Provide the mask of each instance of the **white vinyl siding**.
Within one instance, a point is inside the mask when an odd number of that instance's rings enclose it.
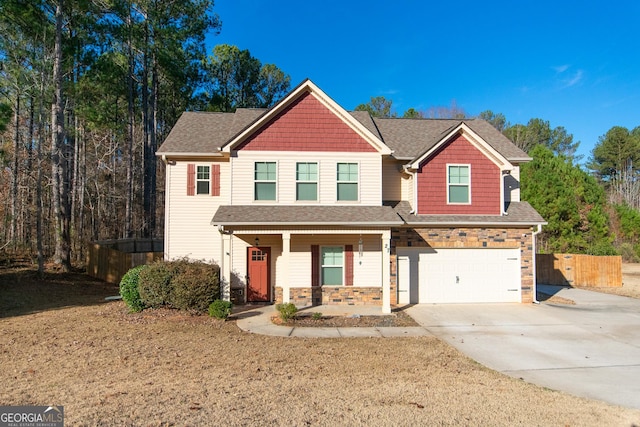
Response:
[[[216,227],[211,225],[211,220],[218,206],[230,203],[229,181],[230,175],[230,165],[228,161],[212,158],[205,161],[196,162],[192,161],[177,161],[173,164],[166,164],[165,235],[165,259],[171,259],[185,257],[196,260],[214,261],[219,262],[221,250],[220,235]],[[220,197],[196,197],[188,196],[186,191],[187,185],[189,163],[195,163],[195,172],[201,166],[210,167],[212,163],[220,163]]]
[[[277,176],[276,187],[277,200],[270,202],[282,205],[304,204],[343,205],[361,204],[370,206],[382,204],[381,191],[382,185],[381,156],[377,153],[330,153],[308,152],[279,152],[245,151],[240,150],[236,157],[232,157],[232,205],[238,205],[263,204],[268,202],[254,200],[254,162],[276,162],[276,172]],[[336,172],[338,163],[357,163],[360,179],[358,183],[359,200],[355,202],[351,201],[341,202],[337,200],[337,181]],[[314,201],[307,201],[297,200],[296,191],[296,167],[297,163],[317,163],[317,184],[318,198]]]
[[[505,196],[505,202],[520,202],[520,171],[519,166],[515,166],[509,175],[503,175],[503,181]]]
[[[390,159],[384,159],[382,163],[382,199],[385,201],[390,201],[411,200],[409,199],[403,199],[402,192],[403,178],[408,178],[408,175],[401,172],[403,163]]]

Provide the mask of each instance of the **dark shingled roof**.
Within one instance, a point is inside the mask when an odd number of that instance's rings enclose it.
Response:
[[[394,151],[394,157],[401,159],[414,159],[429,150],[449,132],[463,122],[487,142],[493,148],[509,160],[524,160],[529,159],[528,155],[516,146],[507,138],[490,124],[482,119],[415,119],[393,118],[373,118],[386,145]],[[353,116],[359,119],[361,116]]]
[[[546,224],[546,222],[534,208],[528,202],[514,202],[508,203],[507,210],[507,215],[498,216],[484,215],[415,215],[411,213],[411,205],[405,201],[398,202],[386,202],[385,204],[392,207],[407,225],[417,226],[436,225],[510,225],[525,225]]]
[[[349,113],[359,122],[394,151],[393,156],[398,159],[412,160],[429,150],[451,130],[463,122],[479,135],[491,146],[510,161],[518,161],[530,159],[528,155],[516,146],[486,121],[479,119],[415,119],[393,118],[374,118],[364,111],[354,111]],[[158,154],[195,153],[201,154],[214,153],[242,131],[259,119],[268,110],[262,109],[238,108],[235,113],[222,113],[184,112],[164,142],[158,150]]]
[[[207,112],[184,112],[175,125],[168,136],[158,150],[157,154],[172,153],[200,153],[204,154],[217,152],[219,148],[263,114],[267,110],[261,109],[237,109],[235,113]]]
[[[387,206],[297,206],[287,205],[271,206],[239,205],[237,206],[220,206],[214,215],[211,223],[215,225],[242,226],[265,225],[274,225],[279,224],[291,226],[296,225],[343,225],[347,224],[351,227],[359,225],[366,226],[388,226],[399,225],[403,223],[401,219],[391,207]]]

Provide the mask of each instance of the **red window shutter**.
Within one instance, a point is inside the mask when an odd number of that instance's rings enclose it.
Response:
[[[191,196],[195,195],[195,183],[196,179],[195,164],[188,164],[187,167],[187,196]]]
[[[320,282],[320,256],[319,245],[311,245],[311,258],[312,256],[311,265],[311,276],[312,274],[311,282],[313,287],[319,286]]]
[[[354,272],[354,262],[353,245],[345,245],[345,286],[353,286]]]
[[[219,196],[220,194],[220,165],[218,164],[212,164],[211,167],[211,195],[214,196]]]

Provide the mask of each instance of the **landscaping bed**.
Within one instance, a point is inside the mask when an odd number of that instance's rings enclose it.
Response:
[[[319,316],[320,312],[314,313],[297,313],[293,319],[284,322],[277,314],[272,317],[272,322],[278,325],[297,327],[415,327],[419,326],[411,317],[402,311],[397,311],[388,315],[324,315]]]

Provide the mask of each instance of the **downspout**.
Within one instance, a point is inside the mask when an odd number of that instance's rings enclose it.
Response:
[[[542,225],[537,223],[537,229],[532,234],[532,248],[533,282],[533,303],[537,304],[541,303],[537,300],[537,285],[536,262],[536,246],[537,236],[542,230]]]
[[[165,200],[165,213],[164,236],[164,240],[163,244],[164,248],[164,259],[167,260],[169,259],[170,240],[170,214],[171,208],[170,191],[166,191]],[[160,157],[162,161],[165,165],[165,189],[171,189],[171,170],[169,162],[165,154]]]
[[[417,180],[418,176],[416,172],[411,170],[409,165],[404,165],[401,171],[410,176],[412,181],[410,186],[412,187],[410,200],[408,200],[411,206],[411,211],[408,213],[414,215],[417,213]]]
[[[501,173],[500,199],[501,207],[501,215],[503,216],[507,216],[508,214],[506,210],[506,201],[505,182],[505,178],[512,173],[511,172],[510,170],[503,170]],[[509,198],[511,202],[511,196]]]

